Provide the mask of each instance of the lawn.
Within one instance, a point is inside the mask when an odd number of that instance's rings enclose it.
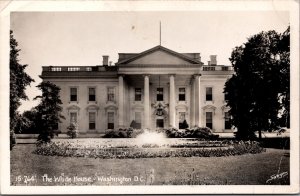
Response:
[[[11,184],[14,185],[111,185],[141,185],[150,184],[161,185],[165,184],[169,185],[176,184],[198,184],[221,185],[225,184],[236,185],[264,185],[271,176],[278,173],[279,163],[280,169],[279,173],[285,172],[289,173],[289,150],[285,150],[268,148],[265,152],[257,154],[247,154],[238,156],[218,157],[188,157],[125,159],[104,159],[84,158],[45,156],[33,154],[32,152],[35,148],[35,144],[17,144],[11,152]],[[289,175],[284,175],[279,178],[269,181],[270,184],[289,184]],[[48,177],[46,181],[45,173]]]

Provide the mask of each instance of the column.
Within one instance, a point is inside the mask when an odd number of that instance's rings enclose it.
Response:
[[[195,88],[195,112],[194,110],[195,116],[195,125],[201,127],[201,97],[201,93],[200,91],[201,87],[200,78],[201,74],[197,74],[196,76],[195,74],[195,86],[194,84]]]
[[[175,75],[171,75],[169,76],[170,82],[170,93],[169,98],[170,96],[169,105],[169,122],[171,127],[176,127],[175,120],[176,115],[175,114]]]
[[[190,87],[191,88],[190,93],[190,127],[194,127],[195,123],[195,113],[194,115],[195,111],[195,90],[194,86],[195,82],[195,77],[193,76],[192,75]]]
[[[118,103],[119,101],[118,108],[118,123],[119,127],[124,127],[124,81],[123,77],[124,77],[123,75],[119,75],[119,88],[118,86],[119,92],[119,96]]]
[[[149,75],[144,75],[144,128],[150,128],[150,106],[149,89]]]

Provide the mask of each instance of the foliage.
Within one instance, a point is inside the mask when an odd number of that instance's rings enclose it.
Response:
[[[78,135],[78,127],[77,123],[73,120],[70,124],[71,125],[67,127],[68,131],[67,130],[67,134],[71,139],[72,137],[72,139],[77,137]]]
[[[20,115],[20,119],[15,128],[15,132],[17,133],[28,134],[38,134],[39,129],[38,128],[36,125],[37,117],[37,112],[35,108],[30,109],[32,110],[24,111],[22,115]]]
[[[17,133],[26,133],[27,129],[29,129],[30,125],[31,127],[32,122],[27,118],[23,115],[25,113],[21,114],[18,113],[17,115],[18,120],[15,125],[14,132]]]
[[[117,130],[108,130],[103,137],[106,138],[133,138],[137,137],[137,135],[141,134],[145,131],[144,130],[138,129],[134,129],[131,127],[127,128],[120,128]]]
[[[40,130],[44,127],[39,127],[40,123],[37,123],[39,118],[39,114],[36,108],[37,107],[35,107],[30,110],[24,111],[22,115],[20,116],[20,120],[18,124],[16,126],[15,131],[16,133],[29,134],[39,134]],[[60,129],[54,132],[61,133]]]
[[[286,123],[289,118],[289,83],[290,57],[289,40],[290,34],[288,28],[282,35],[274,31],[262,32],[249,38],[247,43],[234,49],[230,59],[235,71],[234,75],[226,82],[224,91],[228,96],[227,104],[230,108],[229,112],[232,117],[231,122],[238,130],[236,137],[239,139],[255,139],[255,132],[265,130],[270,131],[278,129],[282,124],[282,117]]]
[[[193,128],[187,128],[184,130],[179,130],[175,128],[166,129],[164,130],[168,138],[198,138],[214,140],[218,138],[219,136],[212,133],[212,131],[207,127],[195,127]]]
[[[27,100],[28,98],[26,94],[25,93],[26,86],[30,85],[30,83],[34,81],[27,73],[26,75],[25,69],[28,65],[21,65],[19,62],[18,56],[19,56],[20,49],[17,48],[18,44],[18,43],[13,36],[13,31],[10,31],[10,130],[14,132],[15,132],[16,125],[22,123],[20,118],[21,116],[17,110],[21,104],[21,100]]]
[[[58,87],[54,84],[48,81],[42,81],[37,87],[42,91],[42,95],[40,96],[35,97],[34,99],[40,99],[40,103],[36,108],[37,114],[37,119],[36,123],[39,130],[38,142],[50,142],[51,140],[54,136],[55,132],[55,128],[60,121],[61,118],[65,119],[65,117],[61,114],[62,108],[61,106],[62,102],[59,95],[60,93],[60,88]]]
[[[248,153],[254,154],[263,152],[264,150],[257,141],[243,141],[235,142],[231,141],[231,145],[229,147],[203,148],[147,148],[112,148],[106,147],[104,148],[100,146],[92,147],[88,147],[84,145],[75,147],[76,148],[72,147],[72,144],[68,142],[53,142],[41,145],[37,147],[34,153],[42,155],[51,156],[78,157],[85,157],[107,159],[115,159],[138,158],[148,158],[171,157],[212,157],[229,156],[240,155]]]
[[[179,130],[176,128],[160,129],[154,130],[155,132],[160,133],[165,133],[168,138],[198,138],[214,140],[218,138],[220,136],[212,133],[212,132],[209,128],[205,127],[199,128],[201,127],[195,127],[193,128],[187,128],[184,130]],[[141,129],[134,129],[130,127],[131,128],[120,128],[117,130],[108,130],[103,137],[106,138],[135,138],[139,135],[145,132],[145,130]]]

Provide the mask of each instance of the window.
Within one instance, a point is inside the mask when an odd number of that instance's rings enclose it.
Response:
[[[135,112],[135,119],[136,127],[137,129],[141,129],[141,112]]]
[[[231,129],[230,117],[229,112],[225,112],[225,129]]]
[[[185,112],[179,112],[179,129],[183,129],[188,128],[188,123],[187,125],[185,114],[186,116]]]
[[[163,88],[157,88],[157,101],[163,101]]]
[[[156,122],[156,127],[159,128],[163,128],[164,126],[164,120],[162,119],[157,119]]]
[[[95,130],[96,128],[96,124],[95,117],[95,115],[96,117],[95,112],[89,112],[89,129],[91,130]]]
[[[70,115],[70,123],[75,122],[73,123],[77,123],[77,113],[75,112],[71,112]]]
[[[107,96],[108,94],[108,99],[106,100],[111,101],[115,101],[115,88],[113,87],[108,87],[108,92]]]
[[[212,119],[212,114],[214,113],[210,112],[206,112],[206,127],[210,128],[211,130],[213,126]]]
[[[108,129],[114,129],[114,112],[108,112]]]
[[[212,87],[207,87],[206,90],[206,101],[212,101],[213,100],[212,91]]]
[[[70,88],[70,101],[77,101],[77,88]]]
[[[179,88],[179,101],[185,101],[185,88]]]
[[[89,88],[89,101],[95,101],[96,99],[96,89],[94,88]]]
[[[135,88],[135,101],[141,101],[141,99],[142,93],[141,88]]]

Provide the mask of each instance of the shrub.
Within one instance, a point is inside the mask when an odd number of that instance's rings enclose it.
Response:
[[[118,133],[119,138],[128,138],[129,135],[127,131],[125,130],[119,130]]]
[[[160,133],[165,133],[168,138],[195,138],[202,139],[215,140],[219,138],[219,135],[213,134],[211,130],[209,128],[205,127],[196,127],[189,129],[187,128],[183,130],[178,130],[177,128],[161,129],[156,129],[155,132]],[[108,130],[103,137],[106,138],[135,138],[139,135],[145,132],[141,129],[134,129],[131,127],[129,128],[120,128],[117,130]]]
[[[187,128],[184,130],[179,130],[175,128],[166,129],[164,130],[168,138],[195,138],[204,139],[215,140],[219,138],[219,135],[213,134],[210,128],[204,127],[196,127],[192,128]]]
[[[74,122],[71,122],[70,126],[67,127],[68,131],[67,130],[67,135],[71,138],[76,138],[78,135],[78,127],[77,123],[73,121]]]
[[[140,134],[144,132],[142,131],[144,130],[134,129],[131,127],[127,128],[120,128],[117,130],[108,130],[103,137],[106,138],[133,138],[138,137],[136,136]]]
[[[54,134],[50,132],[47,130],[42,130],[38,136],[37,141],[37,145],[39,145],[43,143],[47,143],[51,141],[52,138],[53,140]]]
[[[115,138],[116,137],[115,134],[116,132],[113,130],[107,130],[104,136],[102,137],[107,138]]]

